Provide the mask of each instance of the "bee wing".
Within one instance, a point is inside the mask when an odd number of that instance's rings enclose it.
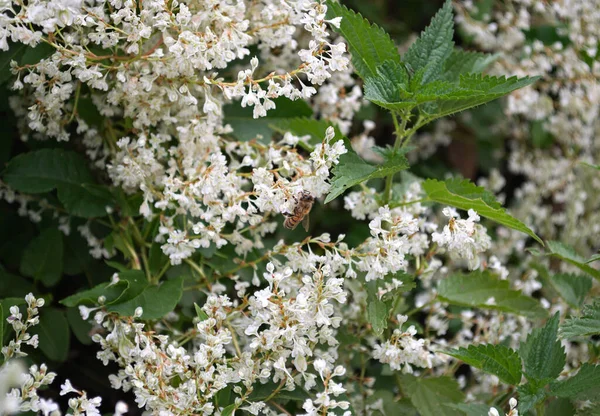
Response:
[[[309,230],[309,214],[308,214],[306,215],[305,215],[302,221],[303,228],[304,228],[307,233]]]

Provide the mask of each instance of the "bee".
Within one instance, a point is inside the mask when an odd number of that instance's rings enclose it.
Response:
[[[298,195],[293,197],[296,203],[292,213],[284,214],[286,218],[284,222],[284,227],[291,229],[295,229],[300,222],[302,222],[303,227],[308,233],[309,223],[309,214],[316,198],[307,191],[298,192]]]

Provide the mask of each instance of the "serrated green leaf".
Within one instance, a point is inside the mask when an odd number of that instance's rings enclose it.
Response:
[[[35,151],[18,155],[7,164],[3,177],[4,181],[15,190],[26,193],[43,193],[57,189],[59,199],[69,213],[73,215],[87,218],[106,216],[106,207],[112,205],[112,200],[110,194],[106,189],[95,184],[86,160],[77,153],[61,149],[41,149]]]
[[[593,365],[589,363],[584,363],[577,373],[577,374],[567,379],[552,383],[550,387],[550,390],[552,394],[559,397],[576,398],[580,400],[585,398],[583,396],[588,391],[596,389],[600,386],[600,365]]]
[[[557,340],[559,319],[558,311],[552,318],[550,318],[544,327],[532,330],[525,342],[521,344],[519,352],[524,362],[524,373],[527,378],[532,384],[536,384],[540,383],[545,384],[550,381],[556,379],[564,368],[566,355],[560,341]]]
[[[541,387],[537,387],[529,383],[516,387],[519,394],[518,405],[518,410],[520,414],[524,414],[535,407],[538,403],[545,399],[546,395],[545,390]]]
[[[561,338],[566,339],[596,335],[600,335],[600,302],[596,302],[592,305],[589,304],[584,306],[581,317],[572,317],[566,320],[560,327],[560,334]]]
[[[339,160],[339,164],[333,169],[333,177],[331,189],[325,200],[325,204],[335,199],[349,188],[356,185],[374,178],[381,178],[395,173],[401,170],[407,169],[409,165],[405,155],[399,152],[394,155],[387,158],[383,164],[379,165],[373,165],[369,164],[360,158],[356,153],[349,149],[347,153],[342,155]]]
[[[498,59],[499,54],[488,54],[471,51],[467,51],[455,48],[447,60],[445,61],[443,73],[441,77],[441,80],[453,82],[459,81],[461,75],[463,75],[483,72],[488,66]]]
[[[299,137],[309,136],[308,140],[304,141],[300,141],[299,145],[309,151],[313,150],[315,146],[323,141],[325,137],[325,133],[328,127],[333,127],[335,132],[335,139],[342,139],[344,135],[341,132],[337,126],[326,120],[317,120],[306,117],[294,117],[296,118],[291,118],[275,120],[269,125],[272,129],[282,134],[289,132]]]
[[[429,26],[422,32],[420,36],[410,47],[402,59],[406,63],[412,67],[415,71],[424,68],[423,77],[420,83],[424,84],[438,79],[442,73],[444,63],[451,55],[454,43],[452,40],[454,30],[453,13],[451,0],[447,0],[444,5],[436,14],[433,18]]]
[[[517,352],[503,345],[471,345],[467,348],[460,348],[446,351],[442,351],[472,366],[480,369],[490,374],[496,375],[501,380],[510,385],[516,385],[520,383],[521,379],[521,368],[522,366],[521,359]]]
[[[422,183],[422,187],[429,198],[433,201],[465,210],[471,209],[475,210],[478,214],[502,225],[520,231],[529,235],[543,245],[542,240],[529,228],[520,221],[508,214],[495,199],[493,195],[481,187],[479,187],[467,180],[453,179],[442,181],[432,179],[428,179]]]
[[[574,248],[564,243],[557,241],[547,241],[547,246],[550,251],[549,255],[556,257],[579,268],[581,270],[598,280],[600,280],[600,271],[586,264],[586,260],[576,252]]]
[[[519,291],[510,289],[510,283],[506,280],[501,280],[487,271],[476,271],[469,274],[456,274],[440,281],[438,285],[438,296],[446,302],[457,305],[497,310],[521,315],[533,318],[540,318],[548,316],[546,310],[534,299],[523,294]],[[489,301],[493,298],[493,302]]]
[[[40,309],[40,323],[31,329],[32,334],[38,334],[39,340],[39,347],[46,357],[52,361],[63,362],[68,358],[69,347],[70,343],[70,334],[68,322],[63,311],[51,307]]]
[[[455,379],[448,377],[426,378],[420,378],[409,375],[400,376],[404,395],[409,397],[412,403],[417,409],[421,416],[463,416],[462,411],[454,409],[446,405],[464,402],[464,396],[459,387]]]
[[[395,62],[400,62],[400,56],[395,45],[386,32],[381,28],[376,25],[370,23],[359,14],[338,3],[327,0],[327,19],[332,19],[336,17],[342,17],[341,23],[339,28],[333,27],[334,30],[342,35],[347,40],[352,63],[357,74],[363,79],[367,77],[376,75],[376,68],[387,60],[391,60]]]
[[[234,103],[224,106],[223,110],[225,117],[224,121],[233,128],[233,134],[239,141],[249,141],[258,137],[262,136],[261,142],[266,143],[270,142],[274,131],[270,126],[278,121],[298,117],[311,117],[313,112],[310,106],[303,100],[297,100],[293,101],[285,97],[280,97],[274,100],[276,108],[268,111],[267,116],[256,119],[253,116],[253,107],[241,107],[240,103]]]
[[[178,278],[165,281],[159,286],[148,286],[138,295],[124,302],[116,302],[106,308],[110,312],[116,312],[123,316],[133,316],[137,307],[142,307],[143,311],[141,318],[145,320],[159,319],[174,309],[181,298],[183,291],[183,278]]]
[[[20,269],[21,275],[32,277],[36,280],[41,282],[47,287],[51,287],[55,285],[59,282],[63,272],[63,242],[62,233],[56,228],[47,228],[31,241],[26,248],[21,259]]]
[[[555,274],[550,277],[550,282],[559,294],[568,304],[574,308],[580,308],[584,301],[592,286],[592,280],[586,276],[570,274]]]

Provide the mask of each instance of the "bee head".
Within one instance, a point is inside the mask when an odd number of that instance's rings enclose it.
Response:
[[[306,191],[302,191],[299,196],[299,199],[302,201],[313,201],[314,199],[314,197],[310,192]]]

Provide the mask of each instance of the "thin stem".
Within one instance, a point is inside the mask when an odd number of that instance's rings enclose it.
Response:
[[[392,118],[394,123],[395,129],[395,133],[396,137],[393,148],[395,153],[401,146],[403,138],[407,135],[405,130],[409,117],[403,114],[401,116],[401,123],[398,122],[398,116],[392,111]],[[392,173],[386,177],[385,187],[384,192],[384,205],[388,204],[390,200],[394,174]]]
[[[81,89],[81,85],[82,85],[81,81],[79,81],[76,88],[75,99],[73,109],[71,114],[66,124],[68,124],[72,122],[74,118],[77,113],[78,103],[80,97]]]

